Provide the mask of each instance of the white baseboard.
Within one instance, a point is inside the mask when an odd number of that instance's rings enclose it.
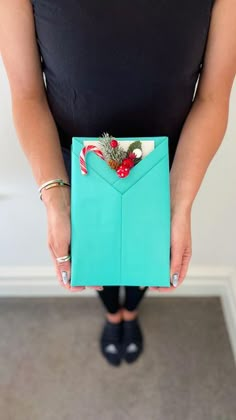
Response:
[[[215,296],[221,298],[222,307],[232,349],[236,364],[236,267],[220,266],[190,266],[187,276],[182,285],[172,292],[166,293],[162,293],[155,291],[147,291],[145,296],[168,297],[210,297]],[[96,292],[91,289],[87,289],[82,292],[74,293],[70,293],[60,286],[56,278],[53,267],[20,266],[18,267],[0,267],[0,297],[81,297],[92,296],[96,297]]]

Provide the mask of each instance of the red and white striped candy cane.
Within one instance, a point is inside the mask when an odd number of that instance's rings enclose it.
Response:
[[[93,152],[104,160],[105,160],[103,155],[102,151],[95,146],[93,145],[86,145],[88,146],[84,146],[80,153],[80,161],[81,173],[84,175],[88,173],[86,166],[85,156],[89,151],[93,151]]]

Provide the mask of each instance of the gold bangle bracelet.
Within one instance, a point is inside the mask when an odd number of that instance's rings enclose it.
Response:
[[[49,189],[53,187],[60,186],[70,186],[70,183],[66,182],[61,179],[55,179],[46,182],[40,186],[39,190],[40,196],[41,201],[42,199],[42,190],[45,189]]]
[[[38,189],[39,193],[41,190],[41,189],[52,183],[56,182],[62,184],[62,185],[65,184],[69,184],[62,179],[60,178],[58,179],[53,179],[46,182],[41,185]]]
[[[43,188],[43,189],[47,189],[45,190],[55,187],[64,186],[68,185],[69,187],[69,184],[62,184],[64,185],[57,183],[53,184],[52,184],[48,186]],[[40,198],[42,201],[42,190],[40,193]]]

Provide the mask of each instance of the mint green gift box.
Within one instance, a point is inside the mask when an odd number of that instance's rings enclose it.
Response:
[[[81,151],[84,146],[84,140],[89,141],[99,140],[95,137],[73,137],[71,148],[71,286],[121,285],[170,287],[170,228],[171,224],[170,209],[170,191],[168,137],[164,136],[157,137],[115,137],[119,142],[140,140],[143,142],[149,140],[154,141],[154,149],[132,168],[128,176],[124,178],[120,178],[107,162],[92,152],[88,152],[85,157],[88,174],[82,175],[79,160]]]

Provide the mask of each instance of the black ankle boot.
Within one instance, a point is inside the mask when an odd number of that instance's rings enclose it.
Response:
[[[139,356],[143,350],[143,337],[140,325],[139,324],[138,317],[137,317],[133,320],[123,321],[123,328],[122,351],[122,355],[124,359],[125,359],[127,363],[131,363],[135,361]]]
[[[106,319],[100,338],[100,349],[103,355],[107,360],[111,364],[115,366],[119,365],[121,361],[122,341],[123,321],[117,323],[113,323]]]

